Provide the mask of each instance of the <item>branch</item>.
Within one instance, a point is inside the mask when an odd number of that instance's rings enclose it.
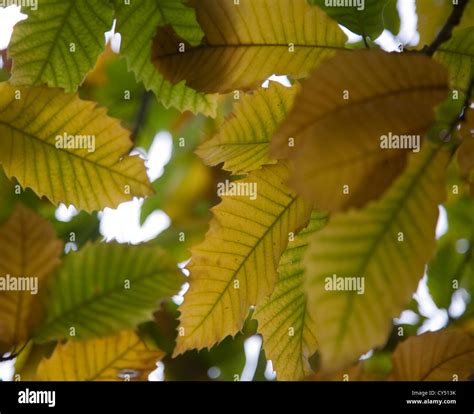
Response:
[[[458,5],[453,5],[453,10],[451,14],[446,23],[440,32],[431,45],[425,47],[422,52],[429,56],[433,56],[434,54],[442,44],[450,40],[452,36],[454,28],[459,25],[462,19],[464,12],[469,0],[460,0]]]

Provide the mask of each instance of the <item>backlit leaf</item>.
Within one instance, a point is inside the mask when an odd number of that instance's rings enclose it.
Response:
[[[224,162],[223,168],[235,174],[240,174],[261,168],[264,164],[275,164],[277,160],[272,160],[269,155],[269,148],[272,137],[276,130],[286,117],[300,88],[299,86],[288,88],[271,81],[269,89],[261,89],[253,95],[246,95],[237,103],[234,110],[220,130],[218,134],[200,146],[196,153],[209,165],[214,166]]]
[[[50,359],[46,359],[39,365],[36,377],[36,381],[146,381],[150,373],[156,369],[156,362],[164,356],[163,352],[156,350],[150,350],[144,342],[132,331],[126,331],[116,336],[80,342],[69,342],[63,345],[58,345]]]
[[[443,67],[425,56],[412,54],[392,54],[376,51],[355,51],[350,53],[342,53],[323,63],[303,86],[302,93],[297,97],[293,110],[274,138],[272,145],[272,155],[278,158],[288,158],[293,161],[290,185],[304,198],[314,204],[315,208],[327,211],[345,210],[351,207],[360,207],[383,194],[387,188],[405,167],[407,155],[412,151],[419,151],[423,134],[427,131],[434,118],[433,107],[444,99],[448,92],[446,73]],[[367,75],[377,73],[376,77]]]
[[[195,112],[200,112],[213,117],[216,113],[217,97],[199,93],[186,86],[184,82],[173,84],[164,79],[162,75],[156,70],[151,61],[152,42],[158,26],[172,25],[177,33],[193,45],[199,44],[202,38],[202,32],[196,20],[194,10],[184,5],[181,0],[145,0],[133,1],[128,4],[121,0],[114,0],[116,8],[117,30],[122,35],[121,50],[121,55],[125,57],[129,70],[133,71],[137,80],[143,83],[147,90],[153,91],[157,98],[167,107],[174,107],[182,111],[189,110]]]
[[[184,279],[176,265],[159,249],[144,246],[136,247],[127,245],[105,244],[87,245],[77,253],[71,253],[64,262],[63,266],[51,284],[45,311],[47,317],[35,334],[35,341],[41,343],[56,339],[87,339],[93,337],[110,335],[125,329],[132,328],[137,324],[151,318],[152,312],[157,309],[160,302],[178,293]]]
[[[45,196],[54,204],[64,203],[68,205],[72,204],[78,209],[90,212],[108,207],[114,208],[123,202],[132,200],[134,196],[145,196],[152,193],[143,162],[139,157],[128,155],[132,145],[128,132],[120,126],[118,121],[107,116],[105,109],[97,107],[94,103],[80,100],[76,95],[66,94],[59,89],[49,89],[45,87],[25,88],[16,89],[8,83],[0,83],[0,161],[8,177],[15,177],[23,187],[30,187],[40,196]]]
[[[189,281],[190,288],[180,309],[180,334],[175,352],[178,354],[190,349],[210,347],[219,342],[229,335],[234,335],[242,328],[251,305],[258,305],[271,293],[278,279],[277,268],[281,256],[288,244],[290,233],[294,233],[306,226],[310,217],[310,207],[283,185],[289,171],[285,163],[281,163],[252,173],[245,179],[235,183],[244,191],[256,190],[257,198],[234,195],[223,196],[223,202],[213,210],[214,216],[204,242],[192,250],[192,259],[189,269],[191,273]]]
[[[308,360],[317,350],[317,331],[313,319],[307,311],[307,301],[303,285],[304,279],[304,268],[301,262],[308,246],[308,239],[316,232],[323,228],[327,221],[327,214],[313,213],[310,223],[288,246],[281,259],[278,270],[279,278],[271,297],[258,307],[253,317],[259,322],[258,332],[263,336],[263,344],[267,359],[271,360],[279,380],[298,380],[312,373]]]
[[[56,238],[52,225],[29,209],[18,204],[10,218],[0,228],[0,275],[2,287],[0,289],[0,342],[6,343],[11,346],[18,345],[28,340],[33,329],[37,326],[41,316],[38,296],[42,295],[50,273],[59,265],[62,248],[62,242]],[[16,283],[16,289],[22,286],[31,288],[27,290],[10,290],[14,286],[9,281]]]
[[[105,47],[105,40],[104,33],[111,29],[113,21],[113,10],[107,1],[85,0],[38,0],[36,10],[25,6],[22,10],[28,14],[28,19],[19,23],[15,28],[9,52],[9,56],[13,59],[13,75],[10,81],[15,85],[35,86],[45,84],[50,86],[63,88],[68,92],[74,92],[83,81],[88,72],[93,68],[98,57]]]
[[[185,79],[188,85],[200,91],[225,93],[237,90],[246,90],[258,88],[261,83],[273,74],[288,75],[295,79],[305,77],[309,71],[337,50],[344,48],[346,37],[337,24],[318,8],[312,7],[304,0],[240,0],[238,5],[231,1],[209,0],[194,0],[190,3],[195,7],[198,20],[205,34],[205,40],[203,45],[196,47],[191,46],[168,31],[159,31],[154,42],[153,61],[160,72],[174,84]]]
[[[419,336],[409,338],[397,347],[393,355],[393,369],[390,379],[401,381],[465,381],[471,379],[474,372],[474,338],[464,332],[453,330],[443,330],[436,332],[429,332]]]
[[[334,216],[325,228],[313,236],[305,258],[309,312],[314,319],[318,334],[318,343],[322,358],[322,365],[324,370],[336,370],[355,362],[358,357],[376,347],[384,345],[392,326],[392,319],[398,316],[409,302],[424,272],[425,264],[432,256],[435,246],[435,230],[438,217],[438,206],[445,198],[445,170],[450,158],[450,152],[429,144],[421,153],[412,155],[408,168],[381,200],[371,203],[364,209]]]

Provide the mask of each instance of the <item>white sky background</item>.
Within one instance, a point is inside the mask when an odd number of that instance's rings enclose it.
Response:
[[[115,240],[119,242],[136,244],[153,239],[170,225],[170,221],[164,212],[155,211],[141,227],[139,221],[142,199],[122,204],[116,210],[106,209],[100,213],[101,223],[100,231],[106,241]],[[400,43],[407,45],[417,45],[419,38],[417,31],[417,19],[414,0],[398,0],[398,7],[402,21],[400,34],[396,37],[386,30],[376,41],[383,48],[388,51],[397,51]],[[157,136],[149,152],[140,150],[140,154],[146,157],[149,177],[153,181],[163,174],[164,168],[170,159],[173,142],[171,135],[165,131],[157,131]],[[448,323],[448,312],[437,308],[429,294],[425,277],[421,282],[415,297],[419,304],[420,313],[428,318],[421,328],[419,333],[431,330],[438,330]],[[18,7],[13,6],[5,8],[0,8],[0,50],[7,48],[9,43],[14,25],[23,18]],[[260,336],[255,336],[248,339],[245,344],[246,364],[241,376],[242,380],[251,380],[254,376],[262,343]],[[452,316],[463,314],[465,308],[466,292],[459,291],[455,294],[449,311]],[[77,213],[74,208],[68,208],[61,206],[57,211],[57,220],[68,221]],[[437,238],[441,237],[447,230],[447,222],[445,209],[440,207],[441,214],[437,230]],[[0,364],[0,380],[10,380],[13,372],[12,363]],[[416,323],[416,315],[410,311],[404,311],[396,322],[401,323]],[[362,38],[354,34],[343,28],[352,43],[358,41]],[[211,378],[217,378],[220,372],[217,366],[208,371]],[[162,378],[164,368],[161,363],[158,370],[154,375],[154,379]],[[119,49],[120,36],[116,35],[113,39],[113,44],[115,51]],[[267,378],[274,378],[270,361],[266,371]],[[286,78],[278,77],[271,78],[285,84]]]

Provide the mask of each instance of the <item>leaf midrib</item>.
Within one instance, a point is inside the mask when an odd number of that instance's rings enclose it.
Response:
[[[83,162],[88,163],[92,165],[96,168],[100,168],[112,174],[114,174],[126,179],[134,182],[141,186],[145,186],[147,185],[134,177],[126,175],[121,172],[106,166],[98,163],[88,158],[80,156],[72,152],[70,152],[62,148],[58,148],[54,145],[28,132],[24,131],[1,120],[0,119],[0,124],[24,136],[39,142],[42,145],[49,147],[55,152],[58,151],[64,153],[68,156],[81,160]],[[116,163],[117,164],[123,162],[125,156],[121,154]]]
[[[271,225],[266,228],[265,232],[255,245],[242,260],[240,264],[233,274],[232,278],[230,278],[228,282],[210,309],[196,326],[195,326],[190,335],[193,335],[203,324],[212,313],[217,305],[221,300],[225,293],[229,288],[231,284],[235,279],[238,274],[252,254],[256,251],[258,247],[273,229],[275,225],[279,222],[286,212],[291,208],[293,204],[299,200],[299,196],[294,196],[291,201],[282,211],[275,219]]]
[[[199,52],[204,52],[208,50],[228,49],[249,48],[268,48],[283,48],[288,49],[290,42],[285,44],[273,43],[263,44],[259,43],[223,44],[204,45],[198,46],[186,51],[185,53],[175,52],[166,53],[157,55],[157,59],[165,59],[174,57],[178,56],[182,57],[186,55],[193,54]],[[353,51],[342,46],[316,45],[294,44],[295,50],[299,48],[312,49],[325,49],[350,52]]]
[[[422,179],[425,171],[431,164],[431,163],[441,149],[441,145],[432,149],[430,156],[426,159],[413,178],[405,193],[400,200],[400,203],[397,204],[393,211],[387,219],[371,245],[362,263],[355,274],[360,275],[368,265],[375,252],[379,247],[379,244],[391,227],[393,222],[400,213],[409,198],[410,198],[420,179]],[[342,344],[341,340],[344,335],[348,323],[354,313],[350,311],[352,309],[355,296],[354,294],[349,294],[345,312],[344,312],[340,326],[339,333],[336,339],[336,350],[339,350]]]
[[[59,314],[55,317],[43,325],[38,331],[37,335],[34,337],[42,337],[41,333],[44,332],[48,333],[48,330],[53,326],[59,321],[69,318],[71,315],[75,314],[80,313],[83,308],[95,303],[101,302],[105,297],[112,296],[122,290],[123,290],[123,286],[119,284],[114,286],[107,290],[102,291],[100,294],[91,297],[83,302],[79,302],[75,304],[64,312]],[[140,276],[135,279],[130,279],[131,282],[141,282],[148,279],[152,279],[154,275],[158,274],[158,271],[154,271],[152,272],[144,274],[140,273]],[[157,297],[156,300],[161,299]],[[162,275],[160,273],[160,278]]]

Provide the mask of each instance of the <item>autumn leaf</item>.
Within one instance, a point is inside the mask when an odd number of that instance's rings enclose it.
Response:
[[[164,355],[163,351],[149,349],[145,343],[132,331],[126,331],[116,336],[80,342],[70,342],[58,345],[50,359],[46,359],[39,365],[36,377],[36,381],[146,381],[150,373],[156,369],[156,364]]]
[[[250,306],[260,304],[273,290],[277,281],[277,267],[281,256],[287,246],[290,235],[298,231],[307,225],[311,211],[308,205],[286,188],[283,183],[287,177],[288,169],[284,162],[252,173],[245,179],[234,183],[234,191],[240,188],[240,196],[237,194],[224,196],[221,204],[213,209],[214,216],[204,242],[192,250],[192,259],[189,269],[191,273],[189,281],[191,287],[185,296],[184,304],[180,306],[180,330],[175,355],[190,349],[210,347],[219,342],[229,335],[234,335],[242,328]]]
[[[307,301],[303,284],[305,270],[301,261],[308,247],[308,239],[316,232],[325,226],[328,218],[326,213],[313,213],[308,227],[297,235],[289,244],[281,259],[278,269],[279,278],[271,297],[263,302],[257,309],[253,317],[259,322],[258,332],[263,336],[263,344],[266,356],[271,360],[279,380],[299,380],[312,373],[308,360],[317,351],[317,330],[311,315],[307,311]]]
[[[0,341],[10,346],[16,346],[28,340],[32,331],[39,324],[41,317],[39,295],[43,295],[43,289],[48,281],[48,277],[59,264],[62,250],[62,242],[56,238],[54,230],[51,224],[31,210],[18,203],[10,218],[0,228]]]
[[[237,90],[249,90],[257,88],[265,80],[273,74],[288,75],[295,79],[305,77],[309,71],[337,50],[343,49],[347,38],[335,22],[327,17],[320,9],[312,7],[304,0],[240,0],[238,4],[216,0],[193,0],[191,3],[196,10],[198,20],[205,34],[205,43],[197,47],[193,47],[169,31],[161,30],[157,33],[153,47],[153,62],[160,72],[173,84],[186,79],[186,84],[200,91],[225,93]],[[260,28],[252,31],[252,26]],[[284,16],[292,16],[291,20]]]
[[[409,338],[399,345],[392,355],[393,365],[391,380],[404,381],[466,381],[471,379],[474,372],[474,338],[464,332],[455,330],[443,330],[436,332],[430,332],[414,337]]]
[[[115,207],[123,202],[132,200],[134,196],[141,197],[152,193],[143,162],[139,157],[128,155],[132,145],[128,132],[120,126],[119,121],[107,116],[105,109],[96,107],[94,103],[80,100],[76,95],[66,94],[59,89],[50,89],[43,87],[16,89],[8,83],[0,83],[0,161],[8,177],[15,177],[23,187],[30,187],[40,196],[45,196],[54,204],[64,203],[89,212],[107,207]]]
[[[353,362],[363,354],[376,347],[384,345],[392,325],[392,319],[400,314],[413,295],[424,272],[425,264],[431,257],[435,248],[435,230],[438,217],[438,206],[445,198],[445,170],[450,158],[450,152],[437,146],[427,145],[423,151],[412,156],[406,171],[394,184],[383,198],[370,204],[364,209],[334,216],[326,227],[312,237],[305,260],[309,311],[315,322],[323,369],[329,371],[340,369]]]
[[[297,84],[290,89],[272,81],[268,89],[261,89],[253,94],[246,95],[237,102],[233,111],[219,131],[217,135],[203,144],[198,148],[197,153],[207,165],[215,166],[223,162],[223,168],[235,175],[249,172],[260,168],[265,165],[275,164],[277,160],[272,160],[269,156],[269,148],[272,137],[280,125],[284,120],[293,104],[296,95],[301,88]]]
[[[151,61],[152,51],[152,43],[158,27],[171,25],[176,32],[184,39],[193,45],[199,44],[203,36],[203,32],[196,20],[195,12],[192,8],[185,6],[181,0],[143,0],[126,3],[122,0],[114,0],[117,22],[117,30],[121,35],[121,55],[126,59],[129,70],[134,73],[137,81],[142,82],[147,90],[153,91],[157,98],[167,107],[172,106],[182,111],[189,110],[196,113],[200,112],[210,116],[215,116],[217,107],[217,97],[200,93],[186,86],[184,82],[172,84],[165,79],[160,72],[156,70]]]
[[[138,247],[116,244],[90,244],[76,253],[71,253],[64,261],[64,265],[54,278],[49,289],[45,312],[47,317],[39,327],[34,337],[36,342],[41,343],[57,339],[85,339],[110,335],[135,326],[139,323],[151,319],[153,311],[157,309],[160,302],[177,294],[184,281],[183,275],[172,260],[168,259],[161,250],[151,247],[142,246]]]
[[[364,206],[367,202],[380,197],[404,168],[409,151],[419,151],[422,137],[428,130],[434,118],[433,108],[447,96],[448,86],[444,68],[427,57],[413,54],[391,54],[375,51],[358,51],[356,52],[339,54],[323,63],[303,86],[302,92],[297,98],[292,111],[274,138],[272,144],[272,155],[276,158],[287,158],[293,161],[289,186],[318,209],[331,212]],[[377,77],[367,76],[371,73],[377,73]]]
[[[105,47],[104,33],[111,29],[113,20],[113,10],[108,3],[92,0],[39,0],[36,9],[25,7],[25,11],[28,15],[28,19],[19,23],[15,28],[8,56],[13,59],[13,74],[11,80],[12,84],[17,85],[35,86],[46,84],[52,87],[63,87],[67,92],[75,92],[87,74],[94,66],[95,62]]]

